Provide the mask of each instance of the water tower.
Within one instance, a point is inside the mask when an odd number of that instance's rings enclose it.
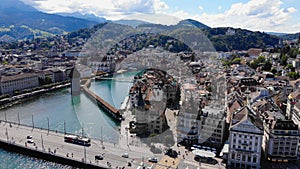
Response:
[[[71,94],[72,96],[76,96],[80,95],[80,74],[75,65],[74,68],[72,70],[70,74],[71,82]]]

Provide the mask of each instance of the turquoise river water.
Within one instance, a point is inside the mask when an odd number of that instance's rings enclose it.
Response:
[[[23,103],[4,110],[0,110],[0,119],[5,121],[5,117],[9,121],[18,122],[18,115],[20,119],[20,123],[32,126],[32,116],[34,125],[37,127],[48,128],[48,118],[51,130],[64,131],[64,122],[66,125],[66,132],[70,133],[81,134],[83,126],[84,130],[84,134],[93,138],[101,138],[101,127],[102,129],[102,136],[105,141],[116,142],[119,136],[118,132],[119,124],[114,121],[111,117],[104,112],[93,102],[82,93],[76,100],[72,99],[70,92],[70,88],[65,88],[54,92],[48,93]],[[34,158],[10,152],[0,149],[0,169],[34,169],[47,168],[51,169],[62,168],[71,168],[71,167]],[[117,108],[119,108],[127,95],[131,85],[129,82],[122,82],[107,80],[97,81],[92,83],[90,89],[94,91],[105,100]],[[115,76],[118,78],[123,78],[132,79],[135,73],[127,73]]]

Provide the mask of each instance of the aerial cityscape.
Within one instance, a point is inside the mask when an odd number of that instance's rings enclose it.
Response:
[[[210,2],[184,5],[179,2],[170,2],[166,0],[115,2],[107,1],[107,9],[102,5],[85,2],[45,0],[3,0],[0,10],[0,91],[0,168],[92,168],[141,169],[238,169],[268,168],[273,169],[300,169],[300,28],[297,18],[292,21],[288,18],[299,14],[296,0],[285,1],[281,0],[268,1],[246,0],[216,4]],[[247,21],[258,22],[253,26]],[[244,23],[235,21],[246,19]],[[195,7],[200,13],[195,13]]]

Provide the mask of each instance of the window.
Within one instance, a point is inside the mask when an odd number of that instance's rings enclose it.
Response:
[[[253,163],[256,163],[256,157],[253,157]]]
[[[231,155],[231,158],[234,159],[235,158],[235,154],[234,151]]]
[[[251,156],[248,156],[248,162],[251,162]]]

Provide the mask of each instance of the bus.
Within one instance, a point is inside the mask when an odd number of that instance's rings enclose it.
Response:
[[[85,137],[78,136],[74,135],[65,135],[64,137],[64,141],[70,143],[81,145],[86,146],[90,146],[91,144],[91,140],[89,138]]]

